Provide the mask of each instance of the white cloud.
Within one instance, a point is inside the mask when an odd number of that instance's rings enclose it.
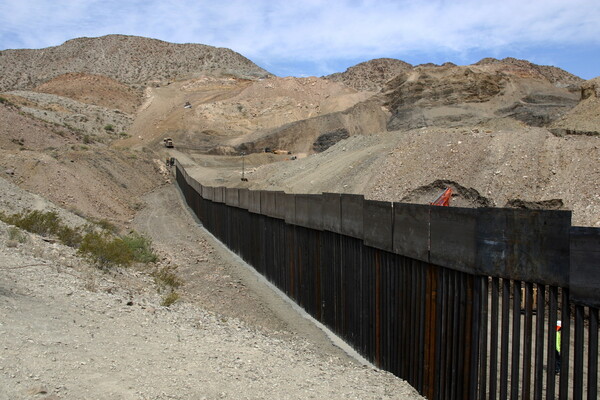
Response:
[[[516,46],[563,45],[586,43],[600,45],[600,0],[483,0],[427,1],[405,0],[301,0],[293,2],[285,0],[235,0],[220,2],[205,0],[142,1],[114,0],[29,0],[0,0],[0,48],[44,47],[58,44],[75,37],[121,33],[152,37],[168,41],[201,43],[231,48],[254,60],[265,63],[284,60],[307,61],[324,64],[332,60],[394,56],[416,52],[445,52],[466,53],[474,51],[494,52]]]

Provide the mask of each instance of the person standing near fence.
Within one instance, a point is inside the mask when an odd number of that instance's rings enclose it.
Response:
[[[559,375],[561,368],[561,330],[562,324],[560,320],[558,320],[556,326],[556,347],[555,368],[555,373]]]

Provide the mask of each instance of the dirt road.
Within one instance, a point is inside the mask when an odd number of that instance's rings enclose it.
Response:
[[[242,260],[234,256],[209,233],[201,228],[191,212],[185,205],[178,189],[171,185],[163,187],[148,195],[145,199],[148,205],[134,220],[135,228],[151,237],[155,246],[164,254],[167,262],[178,266],[177,273],[185,282],[181,290],[185,301],[193,302],[206,309],[228,318],[237,318],[256,328],[271,331],[286,331],[286,334],[300,334],[304,337],[309,336],[316,342],[323,341],[323,333],[310,322],[293,310],[291,306],[268,287],[262,278],[244,264]],[[326,339],[319,347],[333,355],[342,356],[339,350],[331,346]]]

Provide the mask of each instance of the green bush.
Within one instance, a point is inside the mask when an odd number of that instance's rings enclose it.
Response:
[[[109,124],[104,127],[104,129],[108,132],[114,132],[114,126],[110,124]]]
[[[91,232],[85,235],[82,240],[79,248],[79,252],[89,257],[98,264],[101,268],[106,269],[115,266],[129,266],[134,259],[134,253],[124,240],[118,237],[114,237],[105,233]]]
[[[164,296],[160,305],[168,307],[173,304],[178,300],[179,300],[180,296],[177,292],[172,291]]]
[[[102,229],[111,233],[116,234],[119,232],[119,228],[116,225],[105,219],[100,219],[90,218],[89,220],[94,224],[101,228]]]
[[[183,283],[181,279],[176,275],[175,271],[177,268],[177,266],[163,266],[165,267],[156,270],[151,274],[153,277],[156,285],[159,286],[160,291],[169,288],[174,289],[180,287]]]
[[[61,226],[60,218],[56,212],[43,212],[36,210],[20,214],[7,215],[2,213],[0,217],[4,222],[15,226],[27,231],[44,236],[56,235],[58,232]]]
[[[151,240],[133,231],[128,235],[123,237],[115,236],[118,227],[105,220],[91,221],[97,226],[103,229],[101,233],[91,225],[87,225],[82,228],[74,228],[64,225],[56,212],[43,212],[35,210],[17,214],[8,215],[0,211],[0,220],[17,228],[9,230],[9,236],[12,241],[11,235],[16,237],[17,233],[14,229],[18,228],[44,236],[53,236],[57,238],[64,244],[71,247],[78,248],[80,253],[87,256],[99,264],[101,268],[108,268],[112,266],[128,266],[134,262],[147,263],[155,262],[157,258],[156,254],[152,251]]]
[[[76,248],[80,245],[83,238],[80,229],[75,229],[67,226],[61,225],[56,235],[63,244],[71,247]]]
[[[27,237],[25,233],[20,229],[18,227],[12,226],[8,228],[8,236],[9,240],[11,240],[15,241],[19,243],[24,243],[27,241]]]
[[[7,215],[0,212],[0,219],[6,223],[13,225],[18,228],[37,234],[44,236],[55,236],[64,244],[71,247],[77,247],[81,242],[82,236],[80,228],[72,228],[63,224],[60,218],[56,212],[43,212],[35,210],[17,214]]]
[[[90,232],[83,236],[79,247],[79,251],[90,258],[98,264],[101,268],[106,269],[115,266],[128,266],[135,262],[148,263],[156,261],[157,257],[153,252],[151,248],[151,241],[147,238],[133,231],[130,235],[122,237],[114,236],[106,231],[102,232]]]
[[[128,235],[123,237],[122,239],[133,253],[133,257],[135,261],[143,263],[148,263],[157,261],[157,257],[154,253],[151,247],[151,240],[148,238],[135,232],[132,232]]]

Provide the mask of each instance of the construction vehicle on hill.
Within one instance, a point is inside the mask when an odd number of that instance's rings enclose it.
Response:
[[[164,142],[165,147],[169,148],[173,148],[174,147],[173,142],[171,138],[164,138],[163,142]]]
[[[451,188],[447,188],[435,201],[430,203],[430,205],[441,206],[449,206],[450,201],[452,194],[452,190]]]

